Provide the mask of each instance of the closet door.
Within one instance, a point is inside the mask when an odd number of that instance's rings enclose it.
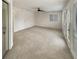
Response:
[[[70,9],[66,9],[64,12],[64,18],[63,25],[64,23],[63,29],[65,38],[70,49]]]

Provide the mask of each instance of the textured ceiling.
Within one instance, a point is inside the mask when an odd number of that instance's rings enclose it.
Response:
[[[68,0],[13,0],[13,5],[20,8],[26,9],[32,11],[36,11],[36,7],[37,9],[38,7],[43,10],[46,11],[58,11],[62,10],[65,5],[66,4]]]

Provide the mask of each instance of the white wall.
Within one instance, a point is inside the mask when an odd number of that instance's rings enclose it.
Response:
[[[34,14],[31,14],[33,13],[24,9],[14,7],[13,9],[13,13],[14,25],[14,32],[27,28],[34,26]]]
[[[57,29],[61,29],[62,25],[61,22],[62,24],[61,13],[62,12],[52,12],[48,13],[42,12],[38,12],[40,13],[35,13],[35,25],[40,26],[52,28]],[[50,18],[49,14],[50,16],[50,14],[57,14],[58,16],[58,20],[56,21],[52,21],[51,23]]]

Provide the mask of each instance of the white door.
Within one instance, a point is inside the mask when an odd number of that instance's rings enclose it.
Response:
[[[6,52],[7,52],[9,48],[8,49],[9,45],[9,6],[7,2],[3,1],[2,4],[2,55],[4,56]]]

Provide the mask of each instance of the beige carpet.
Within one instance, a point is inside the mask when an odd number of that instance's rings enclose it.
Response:
[[[48,29],[39,27],[33,27],[29,29],[25,29],[21,31],[14,33],[14,45],[12,49],[7,53],[4,59],[73,59],[69,50],[65,42],[64,41],[62,33],[60,31]]]

